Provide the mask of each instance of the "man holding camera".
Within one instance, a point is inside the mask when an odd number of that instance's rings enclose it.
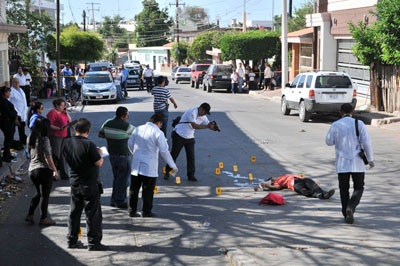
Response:
[[[326,137],[326,144],[330,146],[335,145],[336,155],[336,167],[338,175],[340,193],[342,208],[342,213],[345,218],[345,223],[354,224],[354,212],[361,199],[364,189],[365,165],[369,164],[370,168],[374,167],[372,146],[370,137],[363,122],[352,118],[354,111],[353,106],[347,103],[341,106],[342,119],[337,121],[332,124]],[[349,196],[349,188],[350,176],[353,178],[354,189],[351,199]]]
[[[215,131],[219,130],[219,129],[215,122],[209,122],[209,121],[206,115],[210,115],[210,111],[211,107],[208,103],[203,103],[197,108],[192,108],[186,111],[182,116],[179,122],[175,126],[174,130],[172,133],[172,148],[171,155],[175,162],[182,148],[184,147],[186,152],[187,162],[187,175],[189,181],[197,181],[195,174],[195,151],[194,147],[195,143],[194,134],[196,129],[210,129]],[[167,164],[166,169],[166,174],[164,175],[164,179],[169,179],[169,173],[171,169]]]

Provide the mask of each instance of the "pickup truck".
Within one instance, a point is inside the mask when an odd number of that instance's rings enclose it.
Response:
[[[191,83],[191,87],[199,88],[200,84],[202,84],[204,74],[207,70],[211,64],[193,64],[191,67],[191,80],[190,78]]]

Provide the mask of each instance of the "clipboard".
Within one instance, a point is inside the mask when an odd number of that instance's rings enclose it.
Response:
[[[64,129],[68,127],[74,126],[78,121],[79,120],[74,120],[69,123],[63,126],[63,130]]]

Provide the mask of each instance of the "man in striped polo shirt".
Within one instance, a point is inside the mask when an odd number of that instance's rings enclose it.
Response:
[[[168,98],[174,105],[175,110],[177,107],[177,105],[174,99],[171,95],[169,91],[165,86],[165,80],[163,76],[158,76],[156,82],[157,82],[157,86],[152,89],[152,93],[154,97],[154,101],[153,105],[155,113],[160,114],[163,118],[163,120],[161,130],[164,134],[166,138],[167,133],[168,113]]]
[[[129,119],[129,113],[127,107],[118,107],[114,118],[109,119],[105,121],[101,128],[98,136],[107,140],[108,151],[110,155],[110,160],[114,177],[112,194],[111,199],[111,206],[123,209],[127,209],[128,205],[127,194],[127,190],[131,170],[130,168],[131,152],[128,146],[128,141],[135,128],[135,127],[126,121]]]

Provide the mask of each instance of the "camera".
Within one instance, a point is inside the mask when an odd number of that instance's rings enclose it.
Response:
[[[211,123],[213,123],[215,131],[221,132],[220,131],[220,129],[216,121],[212,121]]]

